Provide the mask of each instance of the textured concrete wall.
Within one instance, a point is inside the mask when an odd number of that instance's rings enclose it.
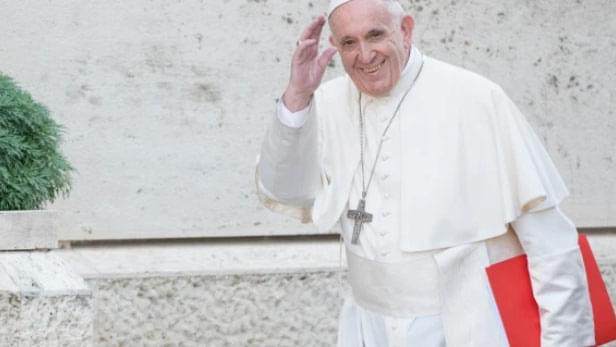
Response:
[[[72,197],[53,206],[62,212],[61,239],[136,238],[187,236],[269,234],[315,232],[311,227],[300,227],[259,207],[253,189],[253,164],[267,122],[271,119],[274,102],[286,83],[289,59],[301,27],[326,8],[326,0],[304,2],[235,0],[225,1],[183,0],[87,1],[65,0],[52,1],[1,1],[0,22],[0,70],[9,74],[50,107],[56,118],[67,126],[65,150],[77,169]],[[616,226],[615,128],[616,32],[616,2],[610,0],[542,1],[512,0],[492,1],[404,0],[402,4],[417,16],[416,42],[424,52],[479,72],[501,83],[523,109],[540,134],[573,193],[565,208],[580,226]],[[341,72],[338,59],[328,78]]]
[[[106,279],[93,279],[88,282],[94,290],[97,302],[94,338],[94,346],[206,346],[211,347],[230,346],[334,346],[336,339],[337,317],[341,302],[337,293],[337,272],[319,272],[314,273],[237,275]]]
[[[337,319],[342,301],[338,291],[338,272],[318,272],[299,274],[267,274],[216,276],[171,277],[108,279],[92,279],[87,282],[94,288],[98,306],[95,323],[94,346],[218,346],[239,347],[273,346],[284,347],[309,346],[335,346],[337,330]],[[610,281],[611,298],[616,298],[616,263],[601,265],[602,272]]]

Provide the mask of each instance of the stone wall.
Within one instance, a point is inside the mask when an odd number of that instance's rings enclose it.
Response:
[[[326,9],[327,1],[178,0],[93,1],[61,0],[50,2],[26,0],[3,2],[0,14],[0,71],[9,74],[50,108],[55,118],[67,126],[65,151],[77,169],[72,197],[53,206],[61,212],[61,239],[99,239],[222,236],[315,233],[312,227],[304,227],[260,208],[254,193],[253,168],[266,125],[271,120],[274,104],[286,83],[290,56],[303,26]],[[415,43],[424,53],[478,72],[500,83],[528,116],[556,163],[572,193],[564,206],[578,226],[616,227],[616,179],[614,157],[616,122],[616,69],[615,0],[539,1],[504,0],[500,1],[402,0],[403,5],[416,17]],[[338,57],[326,79],[342,73]]]
[[[337,329],[337,318],[342,302],[338,289],[338,271],[306,273],[234,275],[176,277],[160,277],[109,279],[92,279],[88,281],[94,290],[98,306],[95,323],[94,346],[189,346],[228,347],[251,346],[258,347],[335,346]],[[616,263],[602,264],[601,269],[609,284],[612,298],[616,298]]]
[[[337,317],[341,302],[338,292],[338,272],[316,272],[309,273],[157,277],[109,279],[92,279],[88,281],[94,291],[97,302],[94,341],[94,346],[206,346],[210,347],[267,346],[334,346],[336,339]]]
[[[89,287],[80,276],[73,271],[62,259],[55,254],[41,251],[35,252],[0,252],[0,346],[23,347],[37,346],[58,347],[82,347],[91,346],[93,339],[93,326],[95,314],[95,300]]]

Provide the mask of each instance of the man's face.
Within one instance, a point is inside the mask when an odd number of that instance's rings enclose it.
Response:
[[[392,15],[384,1],[380,0],[353,0],[341,6],[334,11],[330,18],[331,35],[330,40],[331,44],[337,48],[346,71],[360,91],[375,96],[387,95],[399,80],[409,54],[413,25],[413,19],[409,16],[400,17]]]

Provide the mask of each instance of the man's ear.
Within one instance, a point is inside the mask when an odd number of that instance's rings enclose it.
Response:
[[[413,17],[409,15],[405,15],[402,19],[401,26],[401,30],[403,34],[403,40],[406,48],[409,48],[411,46],[412,36],[414,28],[414,21]]]
[[[329,37],[329,41],[331,45],[331,46],[336,47],[337,47],[335,40],[333,36],[334,35],[330,35]]]

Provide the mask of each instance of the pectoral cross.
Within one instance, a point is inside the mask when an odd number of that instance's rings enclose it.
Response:
[[[354,225],[352,237],[352,244],[357,244],[362,227],[363,223],[370,223],[372,220],[372,214],[365,212],[365,199],[360,199],[356,210],[349,210],[347,213],[347,217],[354,220]]]

